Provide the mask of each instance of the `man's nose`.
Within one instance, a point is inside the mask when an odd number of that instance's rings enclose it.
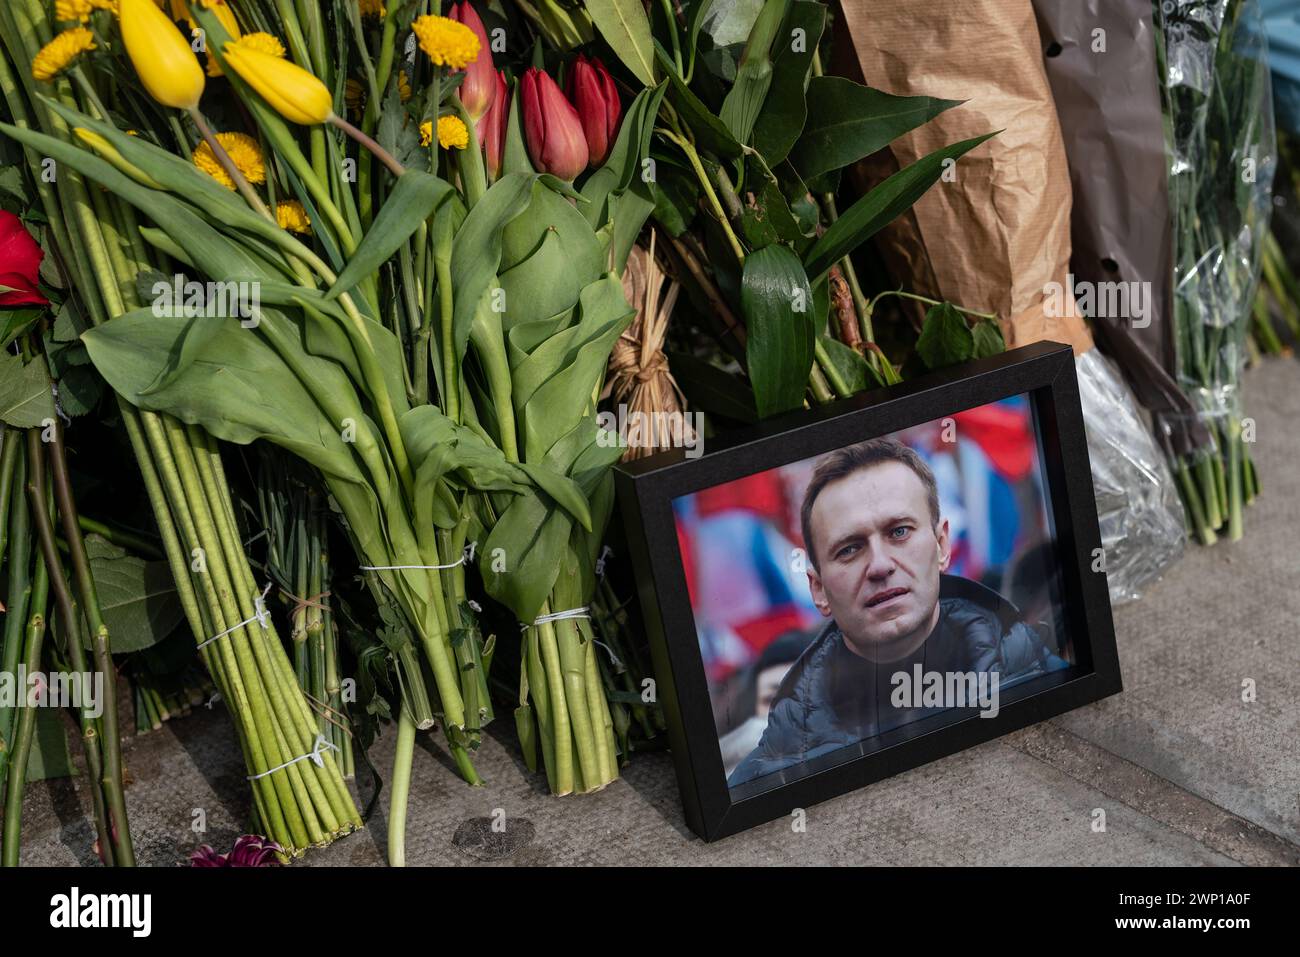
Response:
[[[877,548],[872,551],[866,573],[869,579],[876,580],[888,577],[894,569],[894,563],[885,550]]]

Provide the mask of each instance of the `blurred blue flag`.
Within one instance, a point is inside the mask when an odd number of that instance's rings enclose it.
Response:
[[[1275,111],[1279,125],[1294,134],[1300,134],[1300,0],[1260,0],[1265,32],[1268,39],[1270,68],[1273,75]]]

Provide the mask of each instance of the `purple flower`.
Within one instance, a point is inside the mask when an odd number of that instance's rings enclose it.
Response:
[[[243,835],[236,840],[233,850],[228,856],[217,853],[212,846],[204,844],[190,856],[191,867],[258,867],[278,865],[277,853],[281,852],[281,848],[275,843],[257,835]]]

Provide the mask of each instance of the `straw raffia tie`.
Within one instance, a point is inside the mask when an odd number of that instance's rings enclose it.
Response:
[[[293,603],[294,607],[290,613],[292,615],[309,607],[316,608],[326,611],[332,611],[329,606],[321,603],[321,599],[330,597],[331,592],[326,590],[307,598],[302,598],[280,587],[279,592]]]

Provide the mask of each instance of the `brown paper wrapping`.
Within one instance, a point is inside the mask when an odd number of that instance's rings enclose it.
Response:
[[[842,27],[836,30],[832,71],[895,95],[923,95],[967,101],[892,142],[888,148],[854,165],[849,175],[863,191],[897,170],[944,146],[996,130],[1003,132],[966,155],[901,218],[879,234],[879,245],[890,269],[915,292],[998,316],[1009,348],[1045,340],[1068,342],[1078,355],[1093,346],[1086,323],[1071,309],[1065,318],[1045,313],[1049,282],[1066,287],[1070,258],[1071,181],[1052,95],[1042,63],[1042,52],[1031,0],[965,0],[955,12],[951,5],[933,0],[840,0]]]

